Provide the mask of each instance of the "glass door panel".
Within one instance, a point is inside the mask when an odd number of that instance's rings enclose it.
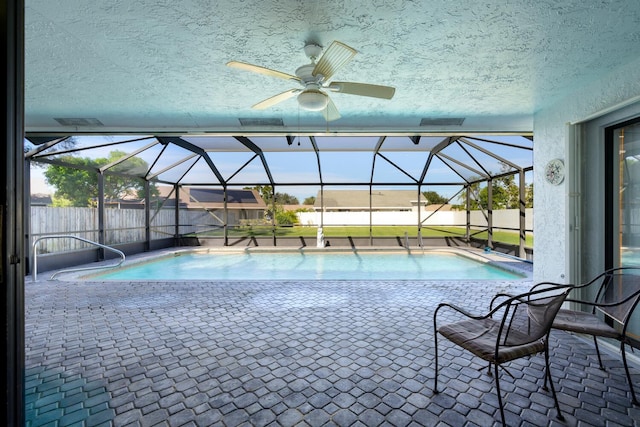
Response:
[[[626,124],[612,130],[611,141],[613,164],[611,180],[614,184],[612,186],[612,198],[610,220],[612,235],[612,266],[631,267],[640,267],[640,122]],[[620,280],[614,283],[605,296],[605,300],[610,302],[619,301],[631,295],[637,287],[626,285]],[[631,319],[628,329],[627,334],[640,342],[640,315],[636,315]]]
[[[640,123],[637,123],[613,130],[613,145],[618,154],[615,182],[617,180],[617,190],[614,194],[618,200],[613,202],[619,207],[613,216],[614,228],[614,241],[617,240],[614,251],[614,265],[625,266],[640,266]]]

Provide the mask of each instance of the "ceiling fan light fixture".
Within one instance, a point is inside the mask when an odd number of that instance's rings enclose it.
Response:
[[[339,41],[333,41],[324,53],[321,46],[314,43],[307,43],[304,49],[306,55],[312,61],[297,68],[294,75],[252,64],[236,61],[229,61],[226,66],[282,79],[298,83],[302,88],[292,88],[286,91],[270,97],[251,106],[254,110],[263,110],[287,100],[297,95],[299,108],[315,112],[321,112],[328,122],[341,118],[336,106],[326,91],[384,99],[391,99],[396,91],[394,87],[364,83],[350,82],[335,82],[331,81],[332,76],[341,68],[349,62],[358,51]]]
[[[322,47],[319,45],[314,43],[310,43],[310,44],[305,45],[304,50],[306,56],[313,61],[314,61],[319,57],[322,52]]]
[[[324,93],[318,90],[305,90],[298,95],[297,99],[300,107],[306,110],[313,111],[321,111],[325,109],[329,101],[328,96]]]

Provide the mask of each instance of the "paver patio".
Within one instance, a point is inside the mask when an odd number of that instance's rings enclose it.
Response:
[[[529,289],[531,281],[499,282],[361,281],[271,282],[76,282],[44,280],[26,283],[26,409],[28,426],[206,426],[295,426],[481,426],[498,425],[500,419],[493,380],[480,360],[442,340],[442,393],[433,395],[433,311],[441,300],[459,304],[479,313],[485,312],[492,295],[502,291],[515,292]],[[566,422],[556,420],[552,396],[543,390],[543,355],[512,363],[502,383],[509,425],[631,426],[640,423],[640,408],[632,406],[621,359],[609,350],[603,351],[607,371],[600,371],[592,343],[581,338],[553,331],[551,343],[552,372]],[[636,381],[640,378],[638,363],[631,362]]]

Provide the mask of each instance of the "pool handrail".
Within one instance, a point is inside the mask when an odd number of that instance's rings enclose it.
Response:
[[[125,254],[121,251],[112,247],[105,245],[80,237],[72,235],[51,235],[49,236],[43,236],[34,240],[33,247],[33,282],[37,282],[37,244],[41,241],[47,239],[57,239],[68,238],[78,240],[113,252],[119,255],[121,259],[117,264],[112,265],[88,267],[80,267],[61,270],[52,274],[49,280],[53,280],[58,274],[64,273],[105,268],[114,268],[120,266],[125,260]]]

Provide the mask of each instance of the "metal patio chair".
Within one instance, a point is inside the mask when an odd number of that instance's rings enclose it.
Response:
[[[574,289],[586,291],[590,289],[595,296],[591,299],[581,299],[567,298],[566,302],[574,302],[586,307],[588,311],[561,309],[556,316],[552,328],[580,334],[592,335],[600,367],[604,370],[597,337],[619,341],[621,355],[632,398],[633,404],[639,404],[633,385],[626,354],[626,346],[638,348],[640,343],[628,334],[628,326],[640,301],[640,268],[634,267],[619,267],[605,271],[587,283],[573,287]],[[532,291],[538,287],[534,286]]]
[[[496,295],[492,301],[487,314],[480,316],[476,316],[457,306],[446,303],[439,304],[434,314],[435,356],[435,368],[434,393],[439,393],[438,384],[439,361],[438,356],[438,334],[489,363],[489,368],[494,365],[494,376],[502,423],[506,425],[502,398],[500,390],[499,369],[504,363],[544,352],[546,369],[545,376],[550,378],[548,350],[548,337],[555,316],[571,289],[571,286],[546,283],[547,287],[515,296],[500,294]],[[558,419],[563,420],[553,383],[549,380],[556,407]],[[438,325],[439,316],[446,316],[445,319],[451,319],[455,316],[459,320]]]

